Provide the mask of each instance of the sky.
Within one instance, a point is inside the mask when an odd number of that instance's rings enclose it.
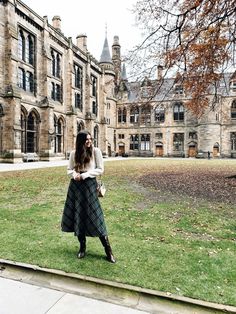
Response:
[[[38,1],[32,0],[20,0],[23,2],[40,16],[47,16],[48,18],[49,24],[52,24],[52,19],[54,15],[59,15],[61,19],[61,29],[66,37],[72,37],[73,43],[76,43],[76,36],[80,34],[87,34],[87,46],[90,53],[99,61],[101,55],[107,28],[107,37],[111,54],[111,48],[114,36],[118,35],[121,48],[121,56],[125,55],[127,51],[132,49],[140,40],[140,30],[135,25],[135,16],[131,12],[132,6],[137,0],[98,0],[69,0],[65,1],[51,0],[42,0]]]

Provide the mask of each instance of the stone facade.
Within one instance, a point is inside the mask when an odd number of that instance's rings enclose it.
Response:
[[[100,147],[104,155],[163,156],[193,157],[197,155],[206,157],[208,151],[215,157],[236,157],[236,86],[234,75],[226,74],[219,86],[219,93],[214,111],[210,110],[199,120],[186,110],[184,105],[186,98],[181,87],[176,85],[173,79],[162,80],[160,68],[155,81],[146,79],[142,82],[128,82],[124,65],[121,61],[121,49],[118,36],[114,37],[111,57],[106,37],[100,61],[96,60],[87,49],[87,36],[82,34],[77,36],[75,44],[63,34],[61,27],[61,18],[55,15],[51,25],[46,17],[40,17],[22,2],[17,0],[0,0],[0,77],[0,162],[22,162],[24,154],[36,154],[40,160],[64,159],[74,147],[76,135],[79,130],[85,128],[91,132],[95,145]],[[161,87],[157,89],[159,82],[162,81]]]

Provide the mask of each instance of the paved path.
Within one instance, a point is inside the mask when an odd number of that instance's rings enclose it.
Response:
[[[33,169],[51,167],[64,166],[66,167],[68,163],[68,160],[57,160],[59,161],[54,161],[46,162],[48,161],[42,162],[44,161],[34,162],[29,162],[10,164],[12,163],[0,163],[0,172],[7,171],[13,171],[22,170]]]
[[[51,167],[65,166],[65,168],[68,164],[68,160],[58,160],[56,161],[43,161],[33,162],[15,163],[16,164],[8,163],[0,163],[0,172],[9,171],[25,170],[30,169],[44,168]],[[125,158],[119,157],[113,158],[115,157],[110,157],[108,158],[104,158],[104,161],[117,160],[128,160]]]
[[[0,277],[0,314],[145,314],[149,313],[122,306],[86,297],[55,290],[42,287]]]

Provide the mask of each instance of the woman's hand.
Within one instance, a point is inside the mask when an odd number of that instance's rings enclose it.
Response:
[[[79,181],[83,180],[82,179],[81,174],[77,174],[74,179],[74,180]]]

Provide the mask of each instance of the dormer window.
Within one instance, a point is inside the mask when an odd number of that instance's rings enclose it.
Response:
[[[175,84],[174,89],[175,94],[179,95],[183,95],[183,86],[179,84]]]
[[[236,92],[236,80],[234,80],[230,82],[230,88],[232,91]]]

